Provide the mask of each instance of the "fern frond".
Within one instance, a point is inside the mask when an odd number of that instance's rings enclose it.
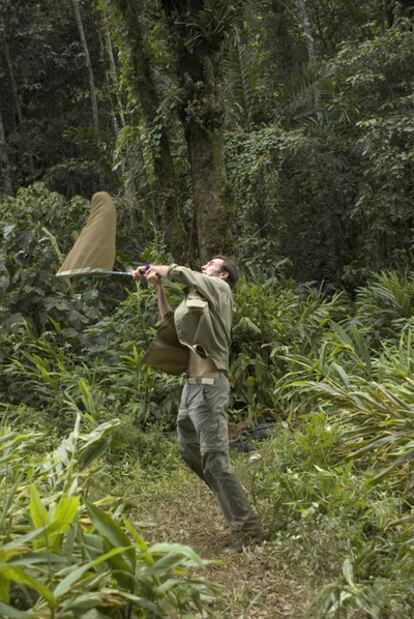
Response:
[[[224,90],[226,98],[229,102],[233,113],[237,119],[246,129],[250,128],[255,111],[257,96],[258,79],[259,53],[257,49],[241,42],[238,36],[233,43],[228,49],[223,61],[223,72],[225,77],[224,84]]]

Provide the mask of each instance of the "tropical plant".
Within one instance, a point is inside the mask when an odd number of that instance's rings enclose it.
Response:
[[[355,301],[356,311],[356,318],[372,335],[375,341],[380,341],[384,338],[398,338],[401,328],[414,314],[414,279],[409,270],[403,272],[383,271],[372,275],[365,286],[357,289]]]
[[[124,517],[122,526],[118,524],[119,509],[112,516],[102,507],[114,502],[109,498],[101,497],[92,501],[87,499],[95,472],[87,469],[108,445],[117,420],[96,427],[88,434],[81,432],[81,416],[77,417],[73,431],[49,457],[28,458],[31,442],[38,439],[38,435],[12,432],[6,425],[1,432],[0,486],[2,490],[0,528],[3,542],[0,554],[0,611],[3,616],[23,618],[48,617],[52,618],[72,616],[86,617],[92,608],[101,617],[124,617],[127,611],[131,616],[159,618],[173,615],[179,617],[208,612],[207,604],[215,598],[214,588],[201,578],[191,576],[190,570],[207,564],[190,547],[167,543],[148,545],[134,525]]]

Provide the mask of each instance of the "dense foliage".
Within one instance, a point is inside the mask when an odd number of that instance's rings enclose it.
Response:
[[[154,461],[164,461],[171,472],[176,463],[168,436],[173,428],[181,381],[152,372],[141,360],[155,330],[156,301],[152,290],[131,281],[60,281],[53,276],[88,215],[90,194],[97,188],[112,190],[118,211],[117,266],[123,269],[141,260],[156,262],[182,261],[196,267],[209,251],[229,251],[240,263],[244,274],[237,289],[230,376],[233,386],[229,417],[240,428],[271,417],[277,423],[251,478],[256,505],[270,530],[270,543],[283,543],[314,591],[312,616],[407,619],[414,608],[413,569],[413,455],[414,279],[412,273],[414,102],[413,2],[403,1],[285,0],[183,2],[179,0],[81,0],[18,2],[0,1],[0,117],[0,498],[0,614],[12,617],[200,617],[214,610],[215,590],[191,572],[205,565],[195,552],[184,546],[145,543],[140,529],[128,520],[128,507],[107,495],[119,471],[153,470]],[[175,304],[183,293],[179,286],[168,284],[167,294]]]
[[[327,293],[311,284],[299,284],[284,275],[284,262],[268,267],[274,273],[267,278],[252,265],[237,289],[231,372],[234,387],[229,419],[243,425],[271,417],[278,419],[276,431],[255,468],[253,480],[254,497],[274,537],[286,536],[293,558],[296,552],[309,572],[319,575],[321,589],[314,601],[314,611],[348,617],[356,607],[372,618],[385,612],[402,619],[412,606],[412,478],[413,328],[414,284],[412,274],[384,271],[374,276],[350,298],[345,292]],[[7,458],[2,473],[3,540],[11,552],[3,556],[3,604],[27,610],[29,597],[42,614],[46,605],[59,614],[75,603],[81,617],[91,600],[102,609],[121,602],[99,585],[122,577],[110,572],[119,562],[105,541],[99,555],[65,555],[83,584],[74,598],[66,586],[65,565],[43,566],[45,526],[50,527],[50,547],[74,535],[103,535],[104,522],[124,540],[119,552],[128,554],[127,541],[112,516],[94,508],[93,499],[106,502],[99,494],[88,499],[90,482],[74,483],[73,467],[107,450],[107,465],[151,467],[161,459],[173,467],[168,441],[160,438],[172,429],[181,386],[178,379],[154,373],[141,360],[154,331],[155,298],[152,290],[139,283],[128,290],[111,289],[111,295],[119,294],[118,306],[108,297],[107,282],[95,287],[82,284],[78,290],[53,279],[67,231],[85,208],[82,200],[66,200],[37,185],[3,201],[1,233],[7,250],[2,255],[1,405],[5,420],[3,443]],[[120,587],[116,595],[134,602],[148,556],[167,553],[174,565],[196,566],[199,560],[186,549],[160,546],[148,549],[138,532],[126,526],[140,549],[136,559],[134,591]],[[55,448],[68,469],[51,496],[48,479],[55,469],[43,474],[42,454]],[[208,588],[192,580],[192,585],[173,597],[183,610],[190,604],[207,604]],[[18,454],[32,450],[33,440],[38,444],[27,471]],[[162,258],[164,249],[151,244],[144,253],[149,259]],[[65,213],[65,225],[50,216],[51,205]],[[152,592],[146,605],[148,616],[158,617]],[[172,284],[167,290],[173,304],[182,292]],[[64,508],[72,515],[64,524],[56,524]],[[87,514],[94,531],[79,529]],[[19,213],[18,225],[12,226],[8,213]],[[22,234],[32,260],[21,249]],[[70,449],[74,465],[61,452]],[[35,225],[31,224],[34,209],[39,216]],[[17,520],[27,528],[13,529]],[[40,553],[33,566],[28,558]],[[22,493],[12,491],[17,482]],[[83,439],[79,432],[93,432]]]
[[[411,205],[413,197],[413,82],[412,9],[409,1],[355,2],[303,0],[244,2],[207,0],[191,13],[183,1],[151,3],[133,0],[65,0],[65,12],[47,0],[25,6],[3,0],[0,7],[2,38],[1,70],[6,88],[2,89],[0,147],[2,164],[1,191],[8,194],[38,179],[69,197],[79,192],[87,198],[97,186],[121,193],[138,237],[128,242],[136,254],[158,233],[177,259],[194,263],[207,249],[231,251],[238,259],[263,265],[282,258],[290,260],[292,274],[299,279],[345,283],[349,288],[364,282],[368,271],[411,264]]]
[[[40,433],[19,433],[3,423],[0,429],[0,481],[2,492],[1,534],[4,541],[0,553],[0,581],[1,587],[0,612],[3,617],[35,618],[52,617],[85,617],[93,608],[99,616],[124,617],[127,611],[130,616],[159,618],[174,614],[180,616],[192,609],[202,608],[216,593],[201,579],[190,578],[189,569],[206,564],[191,548],[176,544],[147,544],[135,526],[124,517],[122,527],[117,523],[121,510],[114,504],[114,517],[108,513],[108,504],[115,500],[91,500],[94,471],[86,470],[105,447],[118,420],[96,426],[89,434],[80,432],[81,418],[79,414],[72,432],[50,455],[42,455],[32,448],[38,441],[47,438]],[[7,422],[19,423],[19,415],[6,410]]]

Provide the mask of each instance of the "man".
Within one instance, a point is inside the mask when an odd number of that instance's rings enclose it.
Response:
[[[233,474],[229,457],[228,430],[225,410],[229,400],[229,353],[233,305],[232,289],[239,277],[237,266],[225,256],[216,256],[203,266],[200,273],[178,265],[151,265],[145,270],[141,266],[133,272],[134,279],[143,276],[156,288],[158,305],[162,321],[156,337],[144,360],[153,367],[177,374],[185,372],[187,377],[180,403],[177,420],[178,446],[184,461],[215,493],[227,524],[231,531],[232,543],[238,549],[262,541],[263,531],[241,485]],[[162,282],[162,277],[186,285],[186,296],[172,314]]]

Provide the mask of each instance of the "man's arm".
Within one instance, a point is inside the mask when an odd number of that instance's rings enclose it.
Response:
[[[171,311],[171,308],[167,299],[163,285],[161,281],[158,276],[157,283],[153,283],[156,289],[158,306],[161,319],[163,319],[167,313]]]
[[[162,276],[157,269],[161,269],[161,272],[163,272],[163,267],[158,267],[154,268],[151,264],[151,267],[146,271],[145,276],[146,280],[155,287],[157,295],[157,300],[160,316],[162,320],[167,313],[171,311],[171,308],[168,301],[161,279]]]
[[[151,265],[150,268],[143,269],[143,267],[139,267],[134,271],[131,272],[135,280],[143,276],[149,283],[155,287],[157,295],[157,301],[161,319],[163,319],[167,313],[171,311],[171,309],[162,283],[161,278],[166,276],[168,272],[168,265],[162,266]]]
[[[151,270],[155,271],[161,277],[168,277],[171,281],[184,284],[194,289],[209,302],[212,306],[216,306],[218,292],[227,294],[231,296],[230,287],[221,279],[217,277],[209,277],[201,273],[176,264],[169,265],[151,265]]]
[[[210,277],[201,273],[179,265],[173,264],[168,267],[167,272],[168,277],[171,281],[181,283],[193,288],[212,305],[216,305],[219,295],[223,294],[231,296],[231,290],[228,284],[224,280],[219,277]]]

